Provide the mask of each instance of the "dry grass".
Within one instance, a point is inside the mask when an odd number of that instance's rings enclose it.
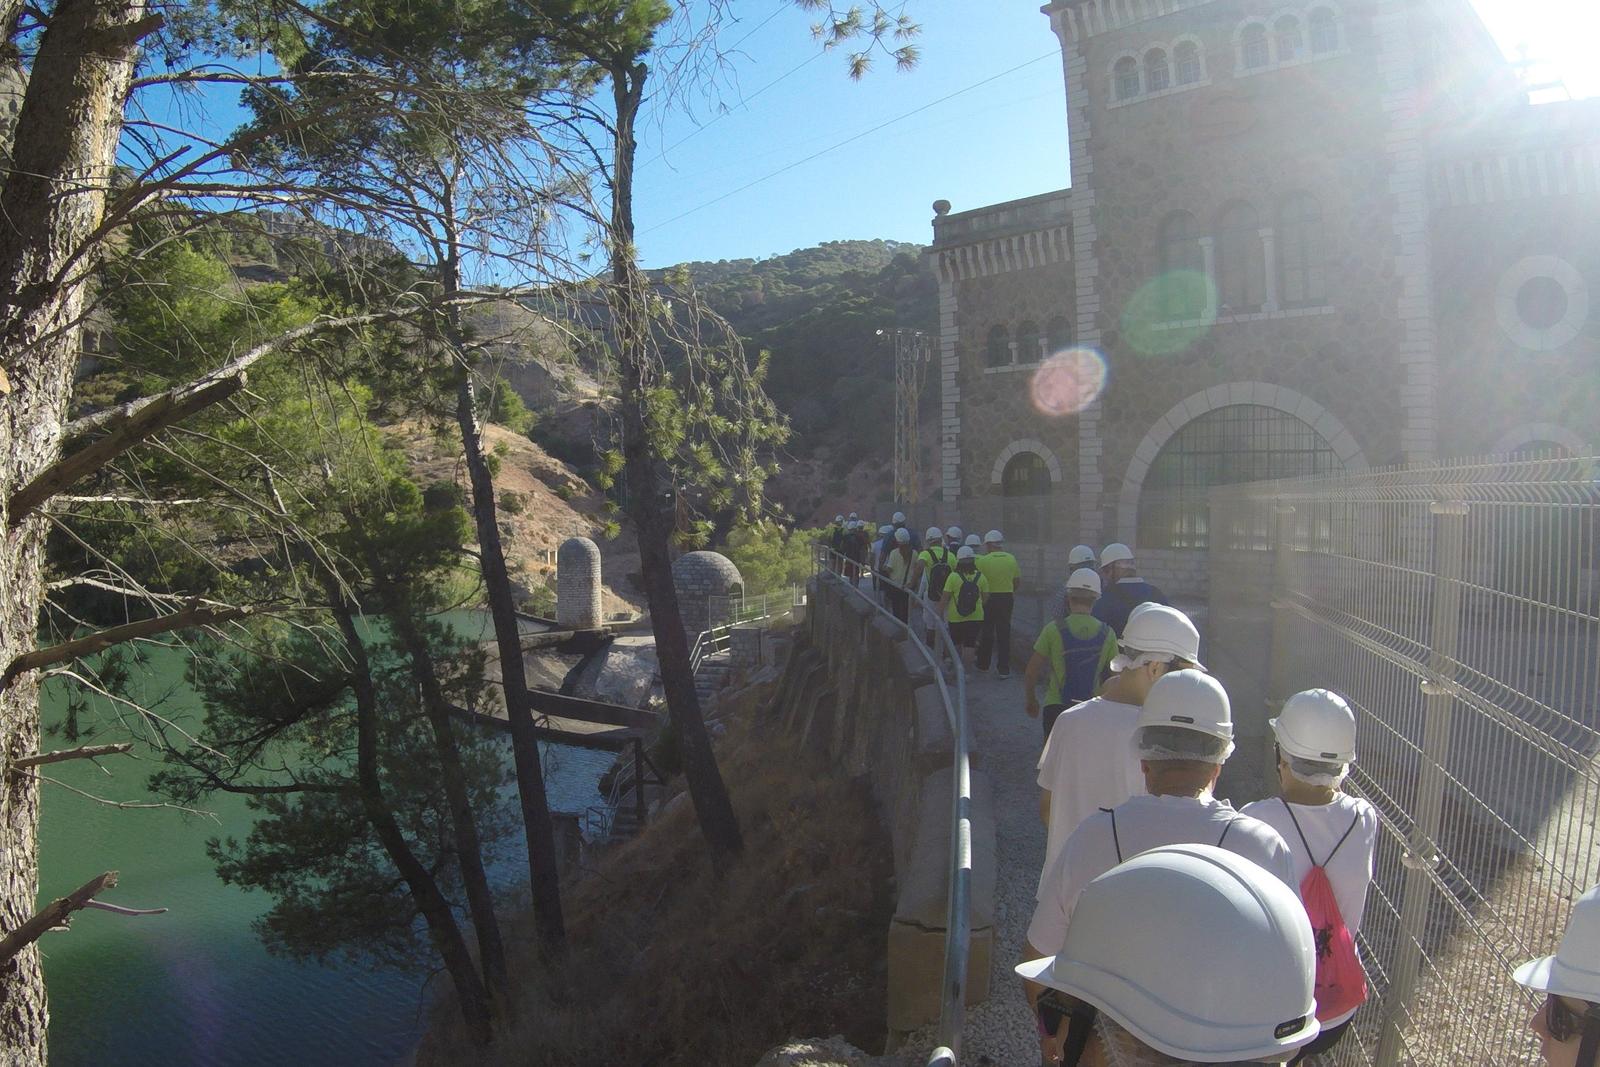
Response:
[[[792,1035],[841,1033],[859,1047],[882,1049],[885,1037],[885,938],[892,907],[892,864],[866,785],[840,780],[794,751],[789,741],[737,726],[718,752],[745,833],[746,855],[725,878],[715,877],[687,800],[652,824],[647,834],[607,855],[565,894],[572,959],[559,975],[527,982],[518,994],[517,1018],[502,1030],[492,1051],[473,1050],[449,1023],[454,1007],[441,1004],[435,1032],[418,1064],[472,1064],[476,1067],[599,1065],[689,1065],[751,1067],[765,1051]],[[513,965],[525,976],[537,968],[531,946],[519,938]]]

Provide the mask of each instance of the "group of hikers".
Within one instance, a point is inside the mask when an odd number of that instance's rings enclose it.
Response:
[[[1288,698],[1270,722],[1278,793],[1237,808],[1214,796],[1219,774],[1236,747],[1229,694],[1201,663],[1198,627],[1138,573],[1130,547],[1112,543],[1098,553],[1081,544],[1069,552],[1069,571],[1023,671],[1024,712],[1042,722],[1045,742],[1036,768],[1047,847],[1019,974],[1036,1019],[1043,1063],[1076,1067],[1156,1067],[1192,1063],[1301,1063],[1328,1053],[1343,1039],[1367,994],[1367,979],[1356,947],[1373,873],[1380,819],[1372,804],[1342,788],[1356,758],[1357,719],[1347,700],[1326,688],[1307,689]],[[868,529],[856,515],[838,517],[830,534],[842,559],[834,567],[858,582],[871,574],[891,611],[908,625],[913,593],[928,631],[943,625],[974,670],[1009,678],[1011,613],[1022,574],[1000,531],[965,538],[959,527],[929,528],[919,540],[898,512],[873,540],[853,550],[850,534]],[[1558,952],[1518,968],[1514,980],[1545,996],[1530,1024],[1551,1067],[1600,1067],[1600,886],[1579,899]]]

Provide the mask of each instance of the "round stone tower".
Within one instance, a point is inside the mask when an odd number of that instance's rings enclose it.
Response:
[[[563,627],[574,629],[599,629],[602,624],[602,566],[600,550],[594,541],[585,537],[573,537],[561,543],[557,555],[557,621]]]
[[[712,617],[712,599],[738,594],[743,588],[742,576],[733,562],[719,553],[708,551],[695,551],[682,556],[673,564],[673,579],[679,602],[684,630],[691,644],[700,633],[722,623],[722,619]]]

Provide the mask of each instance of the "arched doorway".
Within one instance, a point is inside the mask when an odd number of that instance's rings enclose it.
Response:
[[[1048,541],[1050,536],[1050,501],[1053,485],[1051,471],[1043,458],[1035,452],[1017,452],[1006,463],[1001,474],[1002,514],[1002,527],[1008,539],[1015,542],[1036,544]]]
[[[1210,544],[1208,496],[1214,486],[1336,472],[1346,467],[1328,440],[1311,425],[1290,412],[1258,404],[1224,405],[1193,418],[1172,434],[1149,464],[1138,500],[1137,539],[1141,549],[1207,549]]]

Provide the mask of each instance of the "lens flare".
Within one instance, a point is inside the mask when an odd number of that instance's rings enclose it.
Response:
[[[1139,287],[1125,305],[1121,318],[1123,338],[1132,350],[1146,356],[1172,355],[1185,350],[1206,335],[1214,323],[1218,301],[1214,285],[1204,272],[1189,270],[1172,270],[1156,276]]]
[[[1034,374],[1030,386],[1031,399],[1036,410],[1047,416],[1060,417],[1081,412],[1097,399],[1105,387],[1108,371],[1104,358],[1092,348],[1076,347],[1055,354],[1046,359]]]

